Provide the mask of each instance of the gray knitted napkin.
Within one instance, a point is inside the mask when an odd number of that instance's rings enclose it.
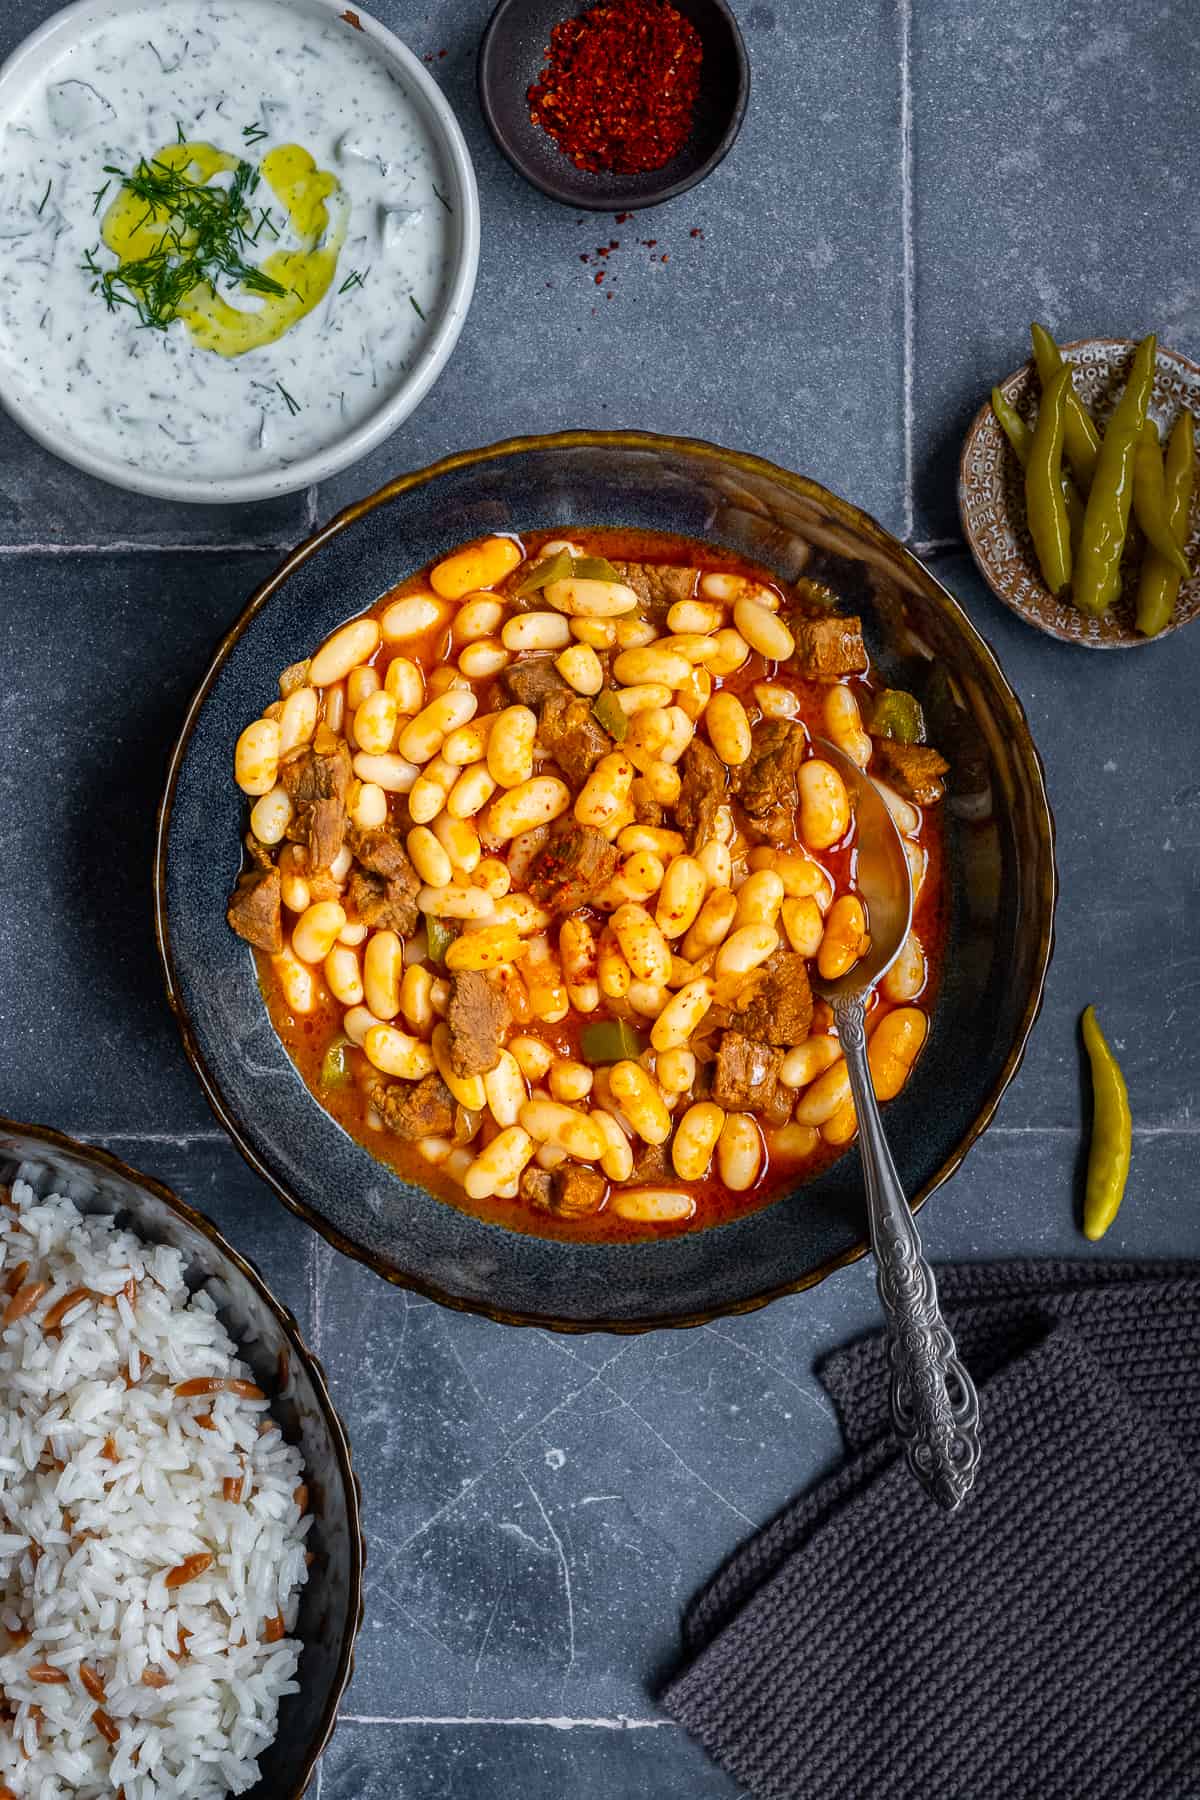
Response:
[[[664,1693],[665,1707],[759,1800],[1197,1800],[1200,1790],[1200,1279],[1196,1266],[1024,1264],[942,1269],[938,1283],[960,1350],[982,1387],[984,1453],[975,1493],[957,1516],[942,1515],[919,1490],[887,1438],[886,1375],[878,1337],[837,1353],[821,1369],[854,1453],[841,1469],[791,1506],[733,1558],[688,1610],[683,1636],[690,1663]]]

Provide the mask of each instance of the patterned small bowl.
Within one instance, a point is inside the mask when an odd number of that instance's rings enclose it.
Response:
[[[1068,597],[1052,597],[1042,579],[1026,521],[1022,472],[988,401],[977,414],[964,441],[959,470],[959,507],[964,533],[980,572],[997,597],[1026,622],[1063,641],[1093,649],[1124,649],[1156,642],[1134,629],[1135,601],[1140,555],[1127,558],[1121,594],[1113,608],[1101,618],[1091,618],[1076,609]],[[1075,389],[1098,425],[1104,427],[1124,387],[1135,345],[1131,340],[1096,338],[1064,345],[1063,354],[1073,364]],[[1200,416],[1200,367],[1173,351],[1159,349],[1150,413],[1164,438],[1185,405]],[[1200,616],[1200,509],[1194,503],[1187,557],[1196,573],[1182,585],[1172,618],[1158,638]],[[1040,385],[1031,361],[999,383],[1003,395],[1028,422],[1036,416]]]

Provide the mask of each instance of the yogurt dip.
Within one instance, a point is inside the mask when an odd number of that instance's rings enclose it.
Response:
[[[171,476],[233,478],[284,468],[336,444],[387,404],[428,351],[447,300],[459,238],[458,193],[427,109],[402,84],[370,37],[329,12],[274,0],[171,0],[99,16],[58,52],[5,116],[0,147],[0,386],[31,418],[101,458]]]

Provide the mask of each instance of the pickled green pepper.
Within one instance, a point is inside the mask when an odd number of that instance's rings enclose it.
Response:
[[[1101,1238],[1112,1223],[1121,1204],[1130,1167],[1132,1126],[1127,1089],[1119,1064],[1102,1033],[1093,1006],[1089,1005],[1082,1015],[1082,1035],[1091,1066],[1094,1100],[1094,1113],[1085,1194],[1083,1219],[1085,1235],[1094,1242]]]
[[[1193,414],[1185,408],[1181,411],[1169,436],[1166,450],[1164,487],[1167,513],[1175,540],[1182,549],[1189,535],[1195,456]],[[1181,577],[1176,566],[1167,562],[1153,549],[1148,549],[1143,562],[1137,597],[1136,628],[1146,636],[1156,635],[1169,622],[1178,594]]]
[[[1066,457],[1085,497],[1090,490],[1100,446],[1100,437],[1096,427],[1071,384],[1067,395],[1064,443]],[[1030,326],[1034,357],[1043,391],[1060,367],[1067,366],[1055,341],[1042,326],[1035,322]]]
[[[1026,469],[1033,440],[1033,430],[1007,400],[997,386],[991,393],[992,407],[1022,470]],[[1064,471],[1062,477],[1062,487],[1068,515],[1072,545],[1077,544],[1084,516],[1083,500],[1069,474]]]
[[[904,744],[923,743],[925,735],[924,717],[919,701],[909,692],[888,688],[883,690],[876,696],[868,720],[868,730],[873,736],[886,738]]]
[[[1152,333],[1137,346],[1125,389],[1103,437],[1088,498],[1075,571],[1073,597],[1080,610],[1091,616],[1101,616],[1118,596],[1121,581],[1120,564],[1126,538],[1132,501],[1134,458],[1146,414],[1155,372],[1156,338]]]
[[[1070,529],[1061,480],[1067,390],[1071,381],[1070,367],[1060,367],[1044,388],[1025,473],[1025,491],[1027,520],[1044,580],[1052,595],[1062,594],[1071,583],[1072,563]]]
[[[1157,427],[1147,419],[1135,450],[1133,508],[1136,520],[1150,547],[1184,579],[1190,570],[1172,528],[1167,503],[1162,452]]]

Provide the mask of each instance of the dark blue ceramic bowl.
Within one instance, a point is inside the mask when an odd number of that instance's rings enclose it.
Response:
[[[314,1522],[307,1542],[314,1559],[301,1600],[297,1631],[304,1644],[297,1675],[300,1691],[281,1702],[277,1738],[260,1756],[261,1776],[244,1800],[301,1800],[335,1724],[338,1706],[352,1671],[355,1638],[362,1620],[365,1549],[360,1518],[360,1494],[345,1433],[332,1404],[321,1365],[303,1343],[294,1316],[272,1297],[257,1270],[234,1250],[208,1218],[192,1209],[162,1184],[125,1166],[110,1154],[40,1126],[19,1124],[0,1117],[0,1185],[9,1185],[19,1174],[39,1191],[67,1194],[82,1212],[111,1214],[146,1242],[166,1244],[183,1253],[189,1287],[206,1286],[232,1339],[270,1400],[285,1437],[302,1451]]]
[[[190,710],[172,760],[159,823],[155,878],[157,929],[171,1003],[207,1097],[247,1158],[285,1203],[342,1250],[440,1301],[510,1322],[617,1331],[700,1322],[812,1284],[864,1252],[864,1211],[857,1151],[793,1194],[727,1225],[659,1241],[600,1246],[544,1240],[484,1223],[401,1180],[348,1136],[308,1093],[269,1023],[250,952],[227,928],[224,909],[240,863],[243,802],[231,776],[238,733],[275,692],[276,675],[396,582],[469,537],[492,531],[612,525],[681,533],[730,547],[793,579],[804,568],[828,578],[862,616],[873,661],[893,684],[921,691],[954,771],[947,807],[951,902],[945,970],[928,1047],[903,1095],[887,1107],[888,1134],[903,1183],[918,1204],[950,1175],[991,1117],[1018,1064],[1039,1006],[1051,948],[1056,885],[1052,817],[1025,715],[991,652],[948,592],[877,523],[816,484],[754,458],[697,442],[626,433],[573,433],[497,444],[402,478],[337,517],[265,582],[220,647]]]

